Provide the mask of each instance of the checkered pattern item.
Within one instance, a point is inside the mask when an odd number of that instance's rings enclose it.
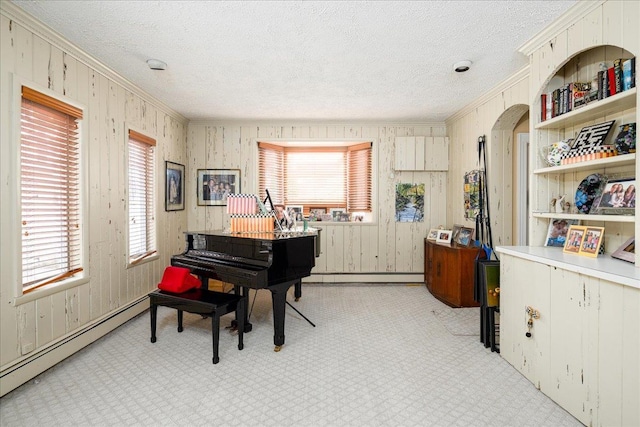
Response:
[[[598,146],[566,152],[562,154],[561,164],[564,165],[577,163],[585,161],[605,158],[617,155],[617,151],[613,145],[603,145],[602,146]]]

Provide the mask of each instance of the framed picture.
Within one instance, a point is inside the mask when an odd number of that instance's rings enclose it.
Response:
[[[441,243],[450,243],[452,238],[452,230],[447,230],[439,229],[437,235],[436,242]]]
[[[474,230],[475,232],[474,228],[466,227],[461,227],[461,228],[458,233],[455,240],[455,243],[462,246],[468,246],[470,245],[473,238]]]
[[[452,240],[453,242],[457,242],[457,238],[460,231],[463,226],[459,224],[454,224],[452,231]]]
[[[285,207],[287,212],[290,218],[295,220],[296,221],[303,221],[303,206],[301,205],[289,205]]]
[[[636,199],[635,178],[629,178],[627,179],[612,179],[608,180],[597,203],[597,207],[595,209],[595,213],[600,214],[635,215],[635,203]]]
[[[340,221],[340,215],[344,213],[346,209],[342,208],[330,208],[329,213],[331,214],[333,221]]]
[[[604,239],[604,227],[585,226],[585,231],[580,248],[579,254],[591,257],[597,257],[601,246]]]
[[[349,213],[343,212],[334,217],[334,221],[343,222],[350,222],[351,220],[351,214]]]
[[[623,260],[629,262],[634,263],[635,253],[635,237],[631,237],[612,254],[611,256],[615,258]]]
[[[544,243],[544,246],[551,246],[564,247],[567,236],[568,229],[572,225],[579,225],[581,220],[563,219],[551,219],[549,225],[547,236]]]
[[[229,194],[238,194],[241,192],[240,183],[240,169],[198,169],[197,182],[198,205],[203,206],[226,206],[227,202],[227,198]]]
[[[567,235],[563,249],[563,252],[567,253],[571,253],[578,254],[580,250],[585,233],[586,229],[586,226],[571,225],[568,230]]]
[[[427,240],[436,241],[438,234],[439,229],[436,228],[432,228],[427,235]]]
[[[166,180],[165,183],[165,211],[176,211],[185,209],[184,190],[185,166],[180,164],[174,163],[169,161],[165,161]]]

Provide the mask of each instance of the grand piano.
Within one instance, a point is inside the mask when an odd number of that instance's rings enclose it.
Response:
[[[184,253],[172,256],[170,265],[188,268],[201,279],[202,287],[207,288],[209,278],[233,284],[235,292],[247,298],[249,289],[261,289],[266,288],[271,291],[273,310],[275,351],[279,351],[285,340],[284,330],[286,301],[287,292],[291,286],[296,285],[295,292],[296,299],[300,297],[300,289],[301,279],[310,275],[317,255],[318,232],[303,232],[231,233],[219,231],[195,231],[185,232],[186,248]],[[245,314],[245,332],[251,331],[252,327]]]

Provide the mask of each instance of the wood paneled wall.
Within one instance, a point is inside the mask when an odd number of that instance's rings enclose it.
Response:
[[[29,357],[121,310],[141,298],[156,286],[171,255],[180,251],[183,246],[182,230],[186,224],[187,212],[164,212],[164,160],[186,164],[186,120],[133,88],[120,84],[122,80],[47,31],[34,21],[19,22],[3,9],[0,18],[1,67],[0,82],[0,116],[2,125],[0,132],[0,198],[3,202],[0,206],[0,305],[0,365],[3,373],[18,361]],[[83,285],[60,291],[35,291],[22,298],[19,271],[20,259],[20,206],[18,198],[19,163],[19,130],[13,111],[19,109],[20,95],[13,92],[17,81],[28,82],[84,105],[82,148],[88,151],[88,167],[84,183],[88,186],[88,201],[84,217],[88,236],[89,281]],[[157,139],[157,183],[158,259],[127,269],[127,202],[126,173],[127,143],[126,126],[131,126]],[[40,371],[50,367],[38,362]]]
[[[276,124],[272,123],[193,123],[189,123],[187,158],[187,184],[188,228],[192,230],[223,229],[228,227],[228,218],[223,207],[197,206],[197,169],[240,169],[242,192],[255,194],[257,190],[257,139],[361,139],[374,141],[374,222],[370,224],[316,223],[321,228],[322,254],[317,260],[311,280],[323,282],[379,281],[388,282],[414,280],[422,281],[423,265],[423,241],[430,227],[446,224],[447,172],[394,172],[395,136],[445,136],[445,124],[399,125]],[[425,183],[425,221],[416,223],[395,223],[395,184],[402,183]]]

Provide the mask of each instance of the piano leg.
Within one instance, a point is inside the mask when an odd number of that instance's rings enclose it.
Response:
[[[289,288],[298,281],[289,281],[291,282],[286,282],[276,285],[268,286],[272,294],[272,299],[274,326],[274,343],[275,347],[273,351],[277,352],[281,350],[281,348],[285,341],[285,336],[284,332],[285,324],[285,320],[286,298]]]
[[[153,299],[152,299],[150,308],[151,330],[151,340],[150,338],[151,343],[155,343],[157,339],[156,336],[156,331],[157,309],[157,305]]]
[[[243,310],[243,315],[244,333],[252,331],[252,324],[248,320],[249,309],[249,305],[248,296],[250,291],[249,288],[236,285],[234,285],[234,294],[243,296],[245,310]],[[232,322],[232,327],[238,327],[241,323],[239,319],[240,314],[237,309],[236,314],[236,320]]]
[[[295,283],[294,294],[295,300],[297,303],[301,297],[301,280],[300,280]]]

